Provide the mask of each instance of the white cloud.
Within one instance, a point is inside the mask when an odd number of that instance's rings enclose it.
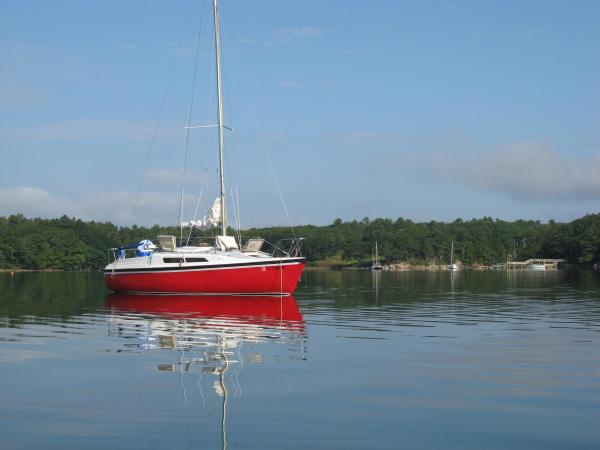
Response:
[[[40,93],[32,89],[28,89],[11,85],[0,85],[0,109],[5,109],[12,108],[17,106],[30,105],[37,103],[46,98],[46,95]]]
[[[294,80],[284,80],[278,84],[283,88],[295,88],[308,87],[324,89],[329,89],[337,86],[337,82],[330,80],[325,80],[313,82],[307,83],[309,82]]]
[[[118,50],[119,49],[129,51],[133,51],[137,50],[137,46],[135,44],[131,43],[121,43],[117,45]]]
[[[109,221],[123,225],[140,224],[144,225],[163,224],[174,224],[178,222],[179,197],[178,193],[147,192],[142,194],[139,199],[132,218],[132,212],[136,197],[134,193],[121,191],[94,191],[86,194],[77,201],[78,213],[74,217],[80,217],[85,220],[96,220]],[[189,209],[192,199],[187,195],[184,199],[184,205]]]
[[[76,209],[74,201],[56,197],[44,190],[33,187],[0,188],[0,215],[5,215],[21,213],[27,216],[52,217],[56,216],[59,210],[58,215],[66,214],[72,216]]]
[[[322,29],[312,26],[306,26],[304,27],[288,27],[279,29],[274,32],[274,39],[267,41],[266,45],[288,44],[292,42],[316,37],[322,34]]]
[[[515,143],[470,162],[466,161],[463,169],[456,167],[456,173],[469,185],[487,190],[504,192],[516,198],[531,199],[570,199],[583,200],[600,196],[600,156],[583,159],[569,158],[548,145],[537,142],[521,142]]]
[[[367,143],[388,142],[392,142],[400,140],[401,136],[396,133],[390,132],[371,132],[357,131],[355,132],[351,132],[340,136],[341,140],[356,143]]]
[[[280,85],[281,87],[286,88],[295,88],[300,86],[300,83],[296,81],[292,80],[285,80],[280,83]]]
[[[56,141],[67,141],[91,139],[116,138],[135,140],[146,140],[152,137],[154,130],[152,125],[105,119],[80,119],[76,120],[34,125],[27,127],[10,127],[0,128],[0,142],[16,142],[27,141],[31,142]],[[169,128],[158,128],[157,133],[157,138],[175,138],[183,136],[183,126],[181,129]]]
[[[37,217],[48,218],[59,217],[63,215],[80,218],[84,220],[109,221],[121,225],[130,225],[134,223],[144,225],[152,225],[156,223],[164,225],[177,223],[180,199],[179,193],[146,192],[140,197],[132,220],[132,211],[135,201],[136,193],[120,191],[96,191],[79,194],[76,198],[71,198],[55,195],[45,190],[33,187],[24,186],[0,189],[0,216],[4,216],[21,213],[27,217]],[[184,195],[184,218],[191,218],[197,199],[191,195]],[[207,207],[203,202],[200,209],[203,213]]]
[[[174,51],[177,58],[187,58],[195,55],[198,49],[200,55],[205,56],[212,56],[213,48],[212,44],[210,40],[202,40],[198,43],[197,39],[178,39],[170,43]]]
[[[462,184],[474,189],[505,194],[518,200],[542,202],[550,202],[560,200],[572,200],[581,201],[600,197],[600,156],[596,155],[584,158],[571,157],[542,142],[530,141],[526,142],[516,142],[501,148],[486,153],[466,152],[448,150],[443,152],[429,152],[418,154],[395,156],[394,167],[396,171],[400,168],[415,170],[436,180]]]
[[[259,42],[254,38],[246,38],[242,37],[235,40],[236,43],[242,45],[255,45]]]
[[[149,186],[154,185],[166,186],[171,187],[180,185],[182,178],[182,169],[164,169],[150,169],[146,172],[145,181]],[[209,180],[209,177],[207,173],[192,169],[187,169],[186,171],[185,182],[186,186],[191,187],[206,186]]]
[[[133,216],[132,212],[136,198],[135,192],[119,191],[103,191],[77,192],[58,195],[36,187],[23,186],[19,187],[0,188],[0,217],[20,213],[27,217],[55,218],[64,215],[81,219],[102,222],[109,221],[118,225],[129,226],[133,224],[151,226],[155,224],[164,225],[173,225],[178,223],[179,213],[180,195],[178,191],[168,192],[146,191],[139,198]],[[285,217],[274,195],[271,202],[259,202],[252,206],[240,196],[242,223],[244,227],[275,225],[282,225],[286,223]],[[194,219],[194,214],[198,200],[198,190],[188,189],[184,197],[184,221]],[[198,208],[196,219],[204,215],[215,199],[215,191],[204,192]],[[230,208],[230,223],[234,223],[234,211]],[[249,215],[245,214],[244,207],[248,207]]]
[[[277,30],[274,34],[281,39],[285,39],[289,40],[294,39],[303,39],[317,36],[321,34],[321,30],[319,28],[311,26],[307,26],[299,28],[284,28]]]

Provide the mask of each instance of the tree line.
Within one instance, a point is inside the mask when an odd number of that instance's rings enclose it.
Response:
[[[380,258],[384,263],[443,264],[449,261],[451,244],[454,243],[454,257],[465,264],[489,265],[509,260],[525,260],[532,257],[563,258],[574,264],[589,265],[600,263],[600,214],[590,214],[568,223],[517,220],[512,222],[487,217],[465,221],[458,219],[450,223],[434,221],[417,223],[405,218],[394,220],[382,218],[345,221],[337,218],[331,225],[319,226],[307,225],[294,227],[295,236],[304,238],[303,253],[311,263],[344,266],[357,266],[369,264],[376,240],[378,244]],[[99,270],[108,263],[107,249],[148,239],[154,240],[159,234],[172,234],[179,236],[179,227],[164,227],[156,225],[150,228],[141,226],[123,227],[107,222],[84,221],[66,216],[54,219],[27,218],[19,214],[0,218],[0,268],[79,270]],[[293,233],[288,227],[267,227],[242,230],[242,237],[262,237],[275,245]],[[194,230],[193,237],[208,237],[211,233]]]

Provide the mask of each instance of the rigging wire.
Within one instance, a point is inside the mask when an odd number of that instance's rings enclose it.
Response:
[[[237,70],[238,78],[245,96],[249,111],[253,119],[260,138],[260,145],[267,160],[271,176],[277,189],[279,198],[288,223],[288,225],[292,232],[294,239],[296,239],[296,235],[283,195],[272,161],[270,154],[264,142],[264,134],[261,127],[255,110],[249,97],[247,87],[243,77],[240,75],[240,71]],[[232,58],[235,66],[238,67],[236,54],[233,51]],[[225,34],[223,30],[221,34]]]
[[[192,223],[189,228],[190,228],[186,242],[186,246],[189,245],[194,225],[194,221],[195,222],[202,197],[203,193],[203,188],[201,188],[200,193],[197,200],[194,214],[193,218]]]
[[[183,38],[191,14],[192,0],[190,0],[188,6],[184,20],[184,24],[181,30],[179,39],[173,62],[167,80],[167,85],[160,104],[159,112],[154,124],[151,141],[146,157],[142,174],[137,189],[133,207],[131,213],[129,223],[133,224],[135,213],[139,202],[145,179],[146,173],[158,132],[158,128],[161,121],[164,109],[172,81],[175,68],[178,60],[180,56]]]
[[[184,191],[185,178],[187,167],[187,161],[189,146],[190,131],[193,109],[196,86],[198,67],[200,43],[201,41],[201,34],[204,28],[203,27],[202,20],[200,20],[200,25],[198,30],[198,34],[195,57],[193,77],[191,97],[188,116],[188,127],[186,130],[186,138],[184,152],[182,175],[181,181],[179,214],[180,236],[180,242],[183,243],[183,213]],[[205,15],[201,14],[201,18]]]
[[[238,240],[238,244],[241,248],[241,232],[240,228],[241,228],[240,222],[239,211],[239,199],[237,185],[235,191],[235,197],[233,188],[230,189],[231,197],[233,205],[234,217],[237,234]]]
[[[235,190],[236,196],[236,201],[237,221],[238,221],[237,225],[238,237],[238,244],[241,249],[241,222],[239,208],[239,198],[237,185]]]
[[[277,188],[279,197],[284,211],[290,228],[292,232],[294,239],[296,239],[295,231],[290,218],[280,186],[279,182],[274,169],[270,155],[266,146],[263,146],[263,150],[267,158],[269,165],[272,177],[274,181]]]
[[[204,147],[204,172],[205,176],[202,178],[202,182],[200,188],[200,192],[197,199],[192,222],[196,222],[198,218],[198,213],[203,195],[208,189],[209,172],[208,171],[208,159],[209,151],[213,137],[209,131],[206,135],[206,143]],[[215,98],[214,92],[215,90],[215,82],[216,75],[214,70],[210,72],[210,80],[208,92],[208,112],[212,111]],[[188,245],[191,239],[194,228],[193,224],[189,231],[186,245]],[[189,125],[186,129],[190,130]],[[181,219],[183,222],[183,217]]]
[[[192,222],[196,221],[198,216],[198,212],[203,194],[207,190],[209,178],[208,164],[210,143],[212,139],[211,133],[209,131],[206,135],[206,142],[204,156],[204,170],[205,176],[202,181],[199,195],[197,200]],[[213,108],[214,100],[214,88],[216,75],[214,69],[210,75],[209,91],[208,114],[209,115]],[[193,224],[190,228],[186,245],[188,245],[190,241],[193,230]]]
[[[191,226],[190,227],[186,243],[188,246],[193,232],[194,223],[198,217],[198,213],[203,195],[208,189],[208,182],[210,177],[208,169],[209,161],[209,155],[210,143],[213,138],[212,134],[209,131],[206,135],[206,141],[204,155],[204,176],[201,183],[200,192],[197,199]],[[210,79],[208,92],[209,92],[208,96],[209,100],[207,107],[208,117],[213,109],[215,97],[214,90],[216,74],[214,70],[210,72]]]

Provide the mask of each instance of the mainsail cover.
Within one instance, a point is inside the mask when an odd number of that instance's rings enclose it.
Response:
[[[199,220],[183,222],[181,226],[189,226],[198,228],[202,230],[206,230],[216,226],[220,224],[221,214],[221,201],[220,197],[217,197],[214,202],[212,206],[208,210],[206,214],[203,218]]]

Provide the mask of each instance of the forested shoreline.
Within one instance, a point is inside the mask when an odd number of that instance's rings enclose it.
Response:
[[[295,236],[305,238],[303,252],[311,264],[332,267],[359,267],[369,264],[375,240],[378,244],[380,257],[383,263],[409,263],[417,266],[448,263],[451,243],[454,242],[455,258],[466,265],[490,265],[508,260],[525,260],[532,257],[563,258],[573,265],[588,266],[600,263],[600,214],[590,214],[568,223],[529,221],[519,220],[512,222],[487,217],[465,221],[460,219],[449,223],[434,221],[417,223],[405,218],[343,221],[337,218],[331,225],[320,226],[306,225],[294,227]],[[148,239],[155,240],[158,234],[180,234],[178,227],[120,227],[108,222],[83,221],[65,216],[54,219],[28,218],[19,214],[0,218],[0,269],[62,270],[99,270],[108,263],[107,249]],[[272,243],[291,236],[293,231],[286,227],[267,227],[242,230],[242,237],[261,237]],[[194,236],[209,236],[212,234],[194,231]]]

